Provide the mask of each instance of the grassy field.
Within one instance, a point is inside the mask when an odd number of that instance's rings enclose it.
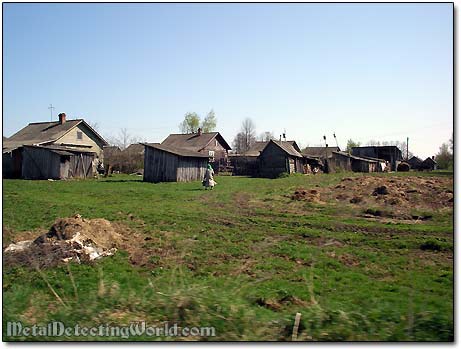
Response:
[[[3,246],[32,232],[37,235],[47,230],[57,217],[68,217],[78,213],[87,218],[104,218],[126,226],[126,234],[139,233],[143,242],[136,242],[137,254],[122,251],[91,264],[71,264],[38,272],[25,267],[3,266],[3,306],[4,340],[19,340],[5,336],[5,321],[20,321],[31,324],[55,320],[89,326],[97,326],[102,323],[127,324],[131,321],[144,320],[152,325],[167,322],[191,326],[214,326],[217,336],[210,338],[193,337],[186,340],[290,340],[296,312],[302,313],[298,339],[320,341],[368,340],[379,341],[453,341],[453,210],[432,210],[429,219],[420,222],[363,218],[363,206],[359,210],[352,204],[333,200],[317,203],[289,198],[297,188],[334,188],[345,177],[360,177],[364,174],[348,174],[293,176],[273,180],[241,177],[217,177],[218,184],[214,191],[204,191],[199,183],[144,183],[137,177],[120,175],[105,179],[80,181],[41,181],[3,180]],[[452,177],[451,173],[405,174],[382,174],[397,181],[415,175],[431,178]],[[58,293],[64,305],[53,295],[47,283]],[[153,340],[144,335],[129,340]],[[93,340],[120,339],[110,337]]]

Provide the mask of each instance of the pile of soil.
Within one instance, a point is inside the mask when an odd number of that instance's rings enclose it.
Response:
[[[75,261],[79,263],[84,262],[89,262],[115,253],[117,249],[123,246],[124,240],[122,233],[118,231],[115,226],[105,219],[84,219],[79,215],[68,218],[60,218],[56,220],[47,233],[40,235],[32,240],[21,241],[11,244],[4,249],[3,262],[7,265],[23,265],[42,268],[54,266],[64,262]]]
[[[433,211],[453,207],[453,179],[441,177],[426,177],[420,176],[400,177],[362,176],[364,177],[344,178],[340,184],[333,188],[328,188],[328,194],[338,201],[344,201],[358,206],[362,206],[364,212],[369,213],[370,208],[382,208],[382,210],[377,210],[378,214],[372,214],[373,216],[386,217],[390,217],[399,219],[423,219],[414,216],[410,213],[415,210],[423,210]]]
[[[298,188],[291,197],[292,200],[296,200],[300,201],[301,200],[316,203],[320,203],[320,193],[319,191],[314,189],[310,190],[307,190],[303,188]]]
[[[329,203],[334,202],[338,203],[351,204],[358,209],[358,213],[369,218],[373,217],[412,220],[428,220],[428,216],[419,217],[414,215],[414,211],[435,211],[443,209],[452,209],[454,200],[453,193],[453,178],[449,177],[410,176],[406,177],[396,176],[365,176],[349,177],[343,178],[340,183],[330,187],[311,189],[298,188],[291,196],[291,200],[303,200],[318,203]]]

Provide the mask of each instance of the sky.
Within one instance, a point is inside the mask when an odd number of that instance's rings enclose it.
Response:
[[[103,137],[114,138],[123,127],[132,135],[150,142],[161,142],[168,134],[177,132],[186,112],[195,112],[203,117],[213,108],[218,121],[217,129],[230,144],[245,118],[252,118],[258,134],[269,131],[278,137],[286,129],[287,139],[294,139],[303,146],[322,145],[324,134],[329,145],[335,145],[334,132],[341,148],[345,148],[348,138],[366,145],[368,141],[405,141],[408,136],[410,152],[423,157],[436,154],[441,144],[448,141],[453,131],[453,5],[440,3],[388,4],[59,4],[3,3],[3,135],[10,136],[30,122],[49,121],[51,117],[48,107],[53,103],[53,120],[62,111],[70,118],[82,118],[96,125]]]

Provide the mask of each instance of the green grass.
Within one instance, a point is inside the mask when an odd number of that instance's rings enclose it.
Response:
[[[104,179],[80,181],[41,181],[3,180],[3,228],[17,232],[31,230],[47,230],[57,217],[67,217],[78,213],[87,218],[104,218],[122,223],[147,238],[142,248],[149,257],[150,263],[143,267],[131,265],[128,252],[120,251],[91,265],[72,264],[39,272],[25,268],[5,267],[3,273],[3,306],[4,340],[19,340],[5,336],[5,321],[22,321],[30,324],[59,320],[65,323],[97,326],[102,323],[127,324],[131,321],[144,320],[152,325],[167,322],[190,326],[215,326],[215,338],[192,338],[198,340],[290,340],[295,312],[302,314],[299,336],[300,340],[337,341],[348,340],[453,341],[453,212],[430,212],[434,218],[419,224],[397,222],[385,223],[360,217],[351,205],[293,202],[289,197],[297,187],[313,188],[335,185],[343,178],[363,174],[348,174],[293,176],[273,180],[241,177],[217,177],[218,184],[213,191],[204,191],[199,183],[144,183],[137,177],[120,175]],[[451,176],[446,173],[410,173],[385,174],[391,176]],[[65,305],[61,304],[52,293],[45,280],[60,295]],[[153,340],[147,337],[136,337],[129,340]],[[75,281],[77,292],[75,293],[70,274]],[[71,336],[68,340],[86,340]],[[120,339],[111,337],[94,340]]]

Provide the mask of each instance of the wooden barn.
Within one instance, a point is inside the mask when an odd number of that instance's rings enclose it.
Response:
[[[261,152],[259,158],[259,174],[261,177],[274,178],[278,177],[281,173],[304,173],[304,160],[303,156],[294,146],[291,142],[287,142],[270,140]]]
[[[330,169],[333,172],[345,171],[362,172],[368,173],[371,172],[380,172],[384,171],[383,160],[377,159],[365,158],[354,156],[344,152],[332,152],[332,157],[329,161]]]
[[[156,143],[145,143],[144,160],[144,168],[143,181],[156,183],[161,182],[184,182],[202,180],[205,174],[209,158],[208,154],[199,153],[199,152],[171,147]]]
[[[256,141],[244,154],[233,154],[229,156],[230,163],[233,169],[233,174],[236,175],[259,176],[259,157],[261,153],[270,141]],[[283,141],[283,143],[291,146],[298,152],[300,152],[299,148],[295,141]]]
[[[331,159],[333,156],[333,152],[339,152],[341,151],[339,147],[328,147],[324,146],[326,147],[307,147],[302,150],[302,154],[307,156],[310,157],[318,158],[323,160],[326,159]]]
[[[434,158],[435,157],[427,157],[422,163],[420,168],[423,170],[427,170],[429,171],[436,170],[437,168],[437,163]]]
[[[377,160],[373,160],[359,157],[351,155],[351,168],[353,172],[362,172],[366,173],[375,172],[381,172],[380,169],[380,164]]]
[[[76,150],[71,148],[55,146],[31,146],[27,145],[22,147],[22,157],[21,178],[28,179],[52,179],[89,178],[94,176],[96,169],[94,162],[95,156],[95,152],[80,150]]]
[[[219,132],[215,132],[203,133],[200,128],[197,133],[189,134],[170,134],[161,144],[167,147],[171,147],[175,149],[182,149],[186,151],[198,153],[211,158],[211,163],[215,172],[218,173],[219,171],[227,169],[228,165],[228,151],[232,149]]]
[[[421,159],[415,156],[413,156],[406,162],[410,165],[411,169],[415,170],[419,170],[420,169],[423,162]]]
[[[366,146],[362,147],[352,147],[352,155],[359,157],[366,158],[370,158],[381,159],[389,162],[391,171],[397,171],[397,166],[403,159],[401,150],[395,146]]]
[[[332,154],[331,160],[329,161],[330,171],[335,172],[348,171],[352,171],[351,162],[351,158],[350,154],[344,152],[340,152],[334,151]]]

